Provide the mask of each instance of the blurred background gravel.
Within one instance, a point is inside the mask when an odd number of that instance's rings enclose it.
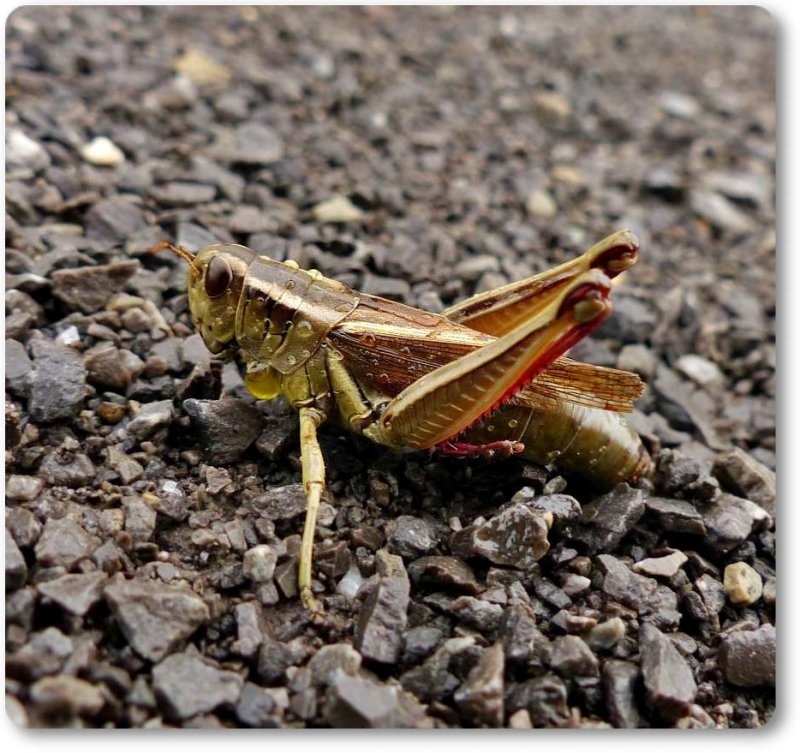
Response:
[[[6,26],[6,549],[7,711],[19,724],[104,726],[759,726],[769,720],[774,703],[775,333],[774,265],[775,31],[771,18],[758,8],[20,8]],[[196,249],[215,241],[237,241],[370,292],[431,310],[559,263],[623,226],[641,237],[641,260],[615,291],[615,316],[574,356],[639,372],[649,386],[631,420],[659,461],[654,486],[599,495],[579,480],[514,460],[493,466],[387,451],[329,428],[322,435],[331,483],[318,534],[317,577],[332,618],[323,631],[307,625],[293,589],[302,510],[295,417],[282,402],[258,404],[248,397],[233,363],[217,376],[186,314],[185,271],[174,259],[145,252],[165,238]],[[492,561],[459,526],[506,546],[504,562]],[[546,511],[556,517],[547,550],[536,523]]]

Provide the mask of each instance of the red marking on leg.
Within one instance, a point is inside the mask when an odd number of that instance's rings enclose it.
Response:
[[[480,458],[493,460],[506,458],[524,452],[524,443],[507,440],[499,440],[490,443],[479,445],[458,442],[446,441],[436,446],[436,449],[444,454],[457,457],[472,458]]]
[[[539,357],[532,361],[502,396],[484,411],[470,424],[457,434],[436,447],[440,449],[445,445],[459,445],[451,441],[456,437],[463,435],[489,415],[505,404],[520,390],[556,359],[563,355],[580,341],[593,332],[607,319],[611,312],[610,306],[605,313],[601,314],[592,321],[576,325],[554,341]],[[597,296],[607,300],[609,291],[587,283],[573,291],[562,304],[559,314],[563,314],[568,308],[591,296]],[[449,452],[448,454],[460,454],[457,452]]]

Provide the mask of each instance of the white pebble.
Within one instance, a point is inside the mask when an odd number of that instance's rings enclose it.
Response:
[[[109,139],[105,137],[95,137],[92,141],[85,145],[81,149],[81,155],[83,159],[93,165],[105,167],[112,167],[121,164],[125,159],[124,152]]]
[[[244,575],[254,582],[260,583],[270,581],[273,577],[277,560],[277,552],[271,547],[267,545],[258,545],[245,552],[243,559],[243,569]]]
[[[530,194],[526,203],[526,207],[529,214],[535,217],[552,218],[558,213],[558,207],[555,201],[549,192],[543,189],[539,189]]]
[[[701,386],[707,386],[711,384],[722,380],[722,373],[715,363],[701,356],[694,354],[687,354],[680,357],[676,363],[676,368],[689,378]]]
[[[348,598],[353,599],[356,595],[364,580],[356,564],[352,564],[350,568],[337,585],[337,591]]]
[[[10,129],[6,136],[6,157],[9,163],[23,165],[38,171],[47,167],[50,163],[50,158],[43,146],[19,129]]]
[[[68,347],[80,342],[80,335],[76,326],[69,326],[56,337],[56,342],[57,342]]]
[[[312,212],[317,221],[323,223],[345,223],[358,221],[363,218],[363,212],[350,201],[349,197],[338,195],[313,207]]]

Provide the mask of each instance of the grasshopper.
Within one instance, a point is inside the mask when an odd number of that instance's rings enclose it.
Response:
[[[272,399],[282,393],[299,413],[302,475],[307,504],[298,571],[298,585],[303,605],[315,615],[321,610],[312,592],[312,553],[318,511],[325,484],[325,465],[316,434],[320,425],[329,420],[390,448],[434,449],[454,456],[494,458],[515,455],[581,473],[601,489],[650,474],[651,461],[639,438],[620,417],[640,395],[644,386],[636,374],[577,362],[563,356],[573,345],[595,330],[611,314],[611,280],[636,262],[639,242],[630,231],[621,231],[599,242],[581,256],[535,276],[477,295],[437,315],[356,291],[313,270],[303,271],[292,261],[278,262],[237,244],[213,244],[196,253],[168,243],[158,244],[189,262],[188,297],[193,322],[211,353],[222,360],[240,352],[246,365],[245,386],[256,399]]]

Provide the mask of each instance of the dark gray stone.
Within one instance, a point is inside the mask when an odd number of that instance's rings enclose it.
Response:
[[[83,616],[90,610],[93,605],[101,599],[104,586],[108,580],[108,576],[100,571],[81,574],[68,574],[54,580],[44,582],[37,585],[38,592],[74,615]]]
[[[703,184],[721,194],[735,203],[755,208],[769,205],[772,199],[772,185],[767,175],[734,170],[713,170],[703,173],[702,180]]]
[[[527,710],[534,726],[553,727],[562,726],[568,717],[567,690],[565,683],[561,678],[553,674],[546,674],[518,684],[511,688],[506,705],[507,714],[522,709]]]
[[[756,223],[723,196],[715,192],[700,188],[690,191],[690,205],[693,212],[720,230],[736,235],[744,235],[753,231]]]
[[[229,706],[235,705],[239,698],[243,684],[242,678],[235,672],[220,669],[207,663],[194,653],[185,652],[167,657],[153,668],[153,688],[169,716],[176,719],[185,719],[200,713],[209,712],[222,705]]]
[[[655,520],[660,528],[667,532],[696,534],[705,537],[706,531],[702,516],[694,506],[688,502],[682,500],[657,497],[646,497],[645,502],[646,510]]]
[[[657,599],[658,583],[654,579],[636,574],[622,562],[611,555],[598,555],[598,560],[605,571],[602,589],[612,598],[623,604],[639,611],[645,610],[654,604]]]
[[[438,645],[442,640],[444,636],[442,630],[436,627],[423,625],[407,630],[404,639],[404,647],[402,659],[402,663],[406,665],[415,664],[427,657]]]
[[[408,671],[400,676],[400,682],[404,689],[414,694],[420,701],[425,702],[442,699],[452,693],[460,684],[459,678],[454,674],[451,664],[462,653],[473,649],[475,642],[473,637],[457,637],[446,640],[423,664]]]
[[[481,587],[478,583],[472,570],[466,563],[456,557],[440,556],[426,556],[411,562],[408,568],[408,573],[413,581],[421,585],[430,584],[452,588],[471,594],[476,594],[481,591]]]
[[[354,645],[364,658],[386,664],[396,664],[400,657],[404,635],[407,625],[407,612],[409,603],[410,585],[402,559],[383,550],[379,550],[376,556],[379,578],[362,605],[359,613],[355,632]]]
[[[146,222],[141,209],[131,202],[115,197],[97,202],[87,213],[85,220],[86,231],[88,236],[103,241],[120,244],[126,241],[139,230],[144,227]]]
[[[266,417],[263,430],[256,441],[256,449],[267,458],[274,461],[284,456],[292,446],[298,442],[299,434],[299,421],[297,415],[291,414],[281,418]]]
[[[150,193],[159,203],[171,207],[184,207],[211,202],[215,197],[217,192],[215,186],[185,181],[174,181],[151,189]]]
[[[125,637],[137,653],[152,661],[159,661],[209,619],[209,611],[203,600],[187,589],[161,584],[155,581],[125,580],[118,577],[104,589],[104,596]]]
[[[24,507],[6,507],[6,527],[13,537],[17,545],[21,548],[34,547],[41,533],[42,526],[33,514]],[[6,483],[6,497],[13,499],[8,492],[9,482]],[[34,478],[32,477],[15,477],[19,478]],[[8,477],[10,481],[14,477]],[[40,481],[39,490],[42,485]]]
[[[175,337],[169,337],[154,344],[150,350],[150,355],[158,357],[162,359],[168,371],[175,373],[180,372],[184,366],[183,355],[183,339]]]
[[[225,168],[203,155],[195,154],[192,158],[193,173],[197,179],[217,186],[226,197],[235,203],[241,201],[246,181],[242,176]],[[201,235],[194,229],[190,235],[188,230],[184,230],[183,235],[193,241],[193,245],[186,246],[193,250],[198,250],[203,247],[219,240],[218,236],[210,234]],[[178,243],[182,243],[181,236],[182,225],[179,225]]]
[[[141,440],[149,438],[161,429],[167,428],[172,422],[174,417],[174,408],[171,400],[163,400],[142,405],[139,411],[128,425],[127,429],[129,433],[137,439]]]
[[[644,495],[641,489],[633,489],[626,482],[616,486],[613,490],[584,506],[580,524],[574,527],[571,537],[585,545],[589,552],[607,551],[612,550],[638,521],[644,513]]]
[[[648,192],[661,197],[665,200],[671,202],[677,202],[682,199],[685,191],[685,182],[677,171],[669,167],[656,165],[648,171],[644,177],[643,183]]]
[[[54,674],[60,671],[66,660],[72,653],[74,646],[72,640],[55,627],[49,627],[42,631],[32,634],[27,643],[18,651],[6,656],[6,671],[9,676],[25,680],[34,680],[45,675]]]
[[[617,728],[639,728],[640,717],[637,705],[638,692],[639,670],[635,664],[626,661],[610,659],[604,663],[602,675],[602,687],[611,722]]]
[[[176,235],[176,241],[177,245],[187,248],[194,253],[212,244],[218,242],[216,236],[205,228],[192,222],[179,222]],[[198,177],[204,177],[200,174]]]
[[[424,709],[397,686],[382,685],[367,679],[340,673],[329,687],[326,696],[323,714],[327,722],[334,728],[406,728],[419,726],[424,718]]]
[[[560,588],[547,579],[539,576],[534,576],[532,580],[534,591],[539,598],[557,608],[558,609],[566,609],[572,606],[572,599]]]
[[[67,518],[47,520],[35,548],[36,559],[41,566],[61,566],[68,570],[82,560],[90,557],[99,542],[95,537],[87,533],[81,526]]]
[[[402,515],[389,523],[388,530],[387,545],[390,550],[404,557],[415,557],[428,552],[436,546],[436,538],[434,529],[426,520],[408,515]]]
[[[719,491],[719,482],[711,474],[709,465],[691,457],[686,456],[677,451],[665,450],[659,456],[656,472],[655,484],[667,497],[677,497],[698,502],[707,502],[713,499]]]
[[[756,630],[748,631],[742,630],[730,633],[724,636],[721,642],[717,659],[727,681],[739,687],[776,686],[776,631],[774,626],[766,624]]]
[[[766,510],[773,517],[775,513],[776,501],[776,477],[775,472],[764,465],[738,447],[736,447],[719,456],[715,462],[712,471],[723,486],[739,496],[747,498]]]
[[[274,581],[285,599],[292,599],[296,597],[298,593],[298,561],[294,557],[283,562],[276,566]]]
[[[286,669],[300,662],[302,658],[302,654],[298,652],[294,646],[281,641],[276,640],[270,636],[265,634],[259,652],[257,663],[257,671],[260,679],[267,685],[277,685],[286,681]]]
[[[347,573],[350,568],[352,559],[350,548],[346,542],[341,540],[337,542],[331,542],[320,547],[316,556],[316,564],[319,572],[323,573],[331,580],[338,580]]]
[[[253,511],[274,521],[281,520],[290,520],[305,513],[307,502],[305,492],[301,482],[284,486],[274,487],[270,489],[264,494],[253,499],[249,504]]]
[[[279,726],[282,714],[271,695],[262,688],[252,682],[245,682],[235,709],[237,718],[243,725],[253,728],[273,728]]]
[[[184,520],[188,517],[190,501],[186,496],[179,484],[175,481],[171,479],[166,479],[161,481],[157,490],[157,495],[158,501],[153,504],[157,511],[178,522]]]
[[[502,643],[496,643],[485,650],[462,684],[454,694],[454,700],[464,721],[470,726],[485,725],[491,727],[501,727],[504,719],[504,678],[505,658]]]
[[[639,633],[639,645],[641,656],[641,668],[648,701],[654,711],[668,721],[676,719],[685,713],[693,702],[697,693],[697,686],[689,666],[670,640],[652,624],[643,623]]]
[[[220,158],[228,162],[252,165],[263,165],[273,163],[281,160],[284,154],[284,144],[282,139],[276,131],[264,124],[257,122],[246,122],[239,126],[233,134],[226,134],[217,149]]]
[[[74,350],[48,340],[37,340],[30,345],[33,358],[33,369],[29,376],[28,407],[32,420],[45,423],[73,417],[81,409],[86,393],[86,370],[80,354]]]
[[[23,344],[13,339],[5,339],[5,380],[6,388],[14,395],[20,397],[26,396],[29,388],[29,378],[33,369],[33,363],[29,357]]]
[[[401,302],[408,302],[411,291],[411,286],[406,280],[399,278],[390,278],[367,273],[360,288],[365,293]]]
[[[543,514],[548,513],[552,515],[553,521],[553,530],[559,533],[569,529],[571,525],[580,519],[582,512],[581,506],[574,497],[564,494],[550,494],[537,496],[534,489],[530,487],[524,487],[511,498],[511,505],[524,504],[536,511]]]
[[[253,444],[261,433],[263,419],[257,408],[252,404],[237,398],[225,397],[216,401],[190,399],[183,401],[184,408],[200,431],[209,457],[216,464],[231,463],[238,459],[245,450]]]
[[[150,540],[155,530],[157,513],[140,495],[123,499],[123,507],[125,511],[125,531],[129,533],[135,542],[145,542]]]
[[[104,265],[57,270],[50,274],[54,284],[53,294],[74,310],[89,314],[101,310],[115,294],[123,290],[126,284],[140,268],[138,260],[127,260]]]
[[[696,579],[694,583],[694,589],[700,597],[709,615],[715,615],[719,613],[725,605],[726,597],[725,589],[722,583],[709,574],[703,574]]]
[[[701,510],[707,533],[706,541],[719,553],[726,553],[743,543],[754,529],[770,527],[772,522],[765,510],[749,500],[729,494],[723,493],[717,496],[711,504],[704,506]]]
[[[47,454],[40,465],[39,473],[43,481],[52,486],[63,486],[71,488],[77,488],[89,485],[95,477],[96,471],[94,465],[84,453],[63,453],[58,449]]]
[[[461,622],[486,634],[492,633],[500,624],[504,609],[499,605],[470,596],[460,596],[450,604],[449,609]]]
[[[599,672],[599,666],[597,658],[583,639],[575,635],[557,636],[551,643],[549,650],[549,662],[551,669],[566,677],[596,677]]]
[[[125,456],[120,459],[117,463],[116,468],[120,481],[124,485],[129,485],[140,479],[144,476],[144,470],[139,462],[132,458]]]
[[[210,365],[211,355],[200,334],[192,334],[183,341],[182,349],[183,359],[189,364],[206,368]]]
[[[676,430],[691,432],[698,431],[707,446],[714,449],[723,449],[725,445],[718,436],[711,420],[713,406],[706,392],[697,388],[691,383],[680,378],[675,371],[662,362],[656,366],[656,375],[653,382],[654,394],[659,412]],[[704,482],[697,484],[698,494],[706,494],[713,490]],[[664,450],[659,459],[669,457],[671,451]],[[672,496],[671,492],[662,489],[667,496]]]
[[[28,575],[28,569],[25,559],[11,533],[6,528],[5,533],[5,582],[7,590],[12,591],[21,588],[26,582]]]
[[[542,514],[532,511],[526,504],[518,504],[504,510],[485,523],[466,527],[452,536],[451,547],[454,553],[464,557],[480,556],[498,565],[510,566],[527,571],[533,569],[534,565],[549,550],[548,527]]]
[[[548,639],[538,630],[535,617],[529,606],[511,605],[505,609],[499,630],[505,648],[507,661],[521,665],[525,664],[532,658],[544,653],[549,644]]]
[[[646,341],[650,336],[656,324],[656,315],[648,304],[636,298],[624,295],[615,298],[614,307],[614,315],[605,322],[602,327],[601,336],[627,343],[640,343]]]
[[[124,395],[131,382],[132,375],[126,363],[121,357],[120,351],[111,343],[102,343],[88,350],[83,356],[87,371],[87,379],[90,384]]]

